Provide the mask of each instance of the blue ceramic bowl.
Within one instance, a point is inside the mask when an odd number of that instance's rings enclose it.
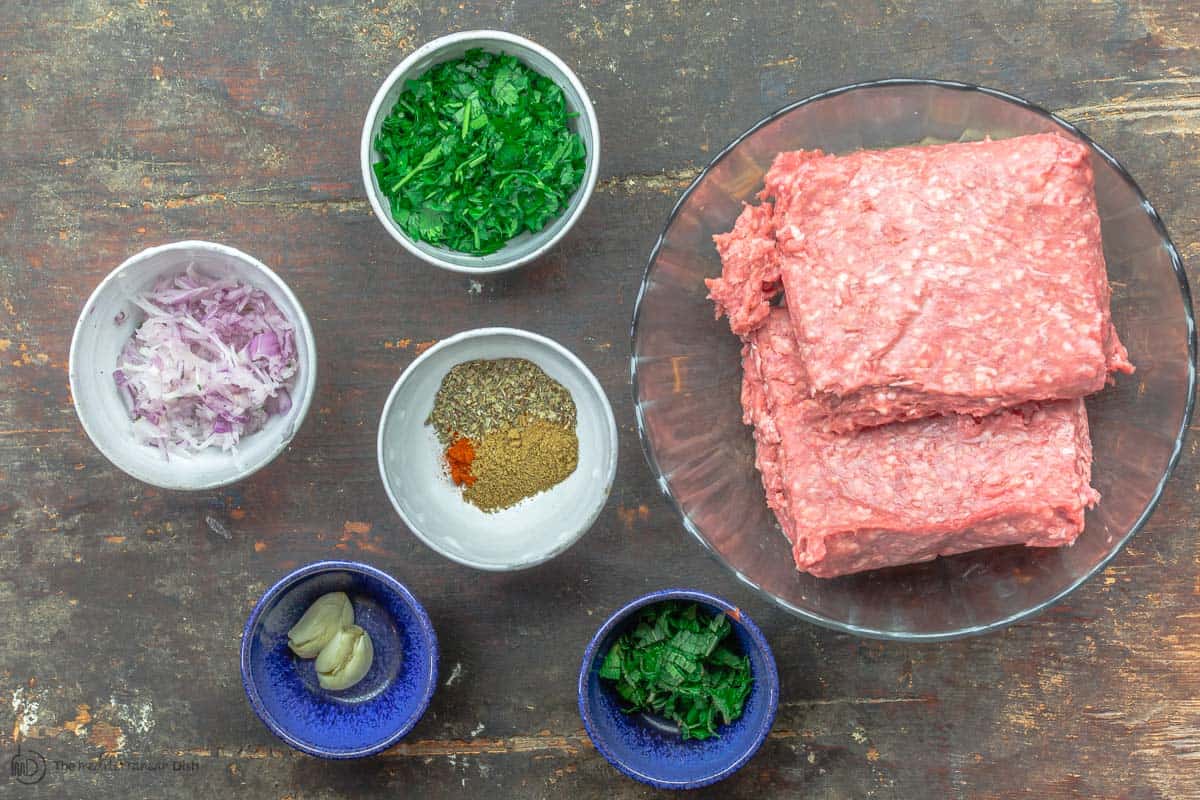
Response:
[[[244,687],[252,708],[272,732],[294,748],[319,757],[345,759],[373,755],[393,745],[409,733],[426,710],[437,683],[438,646],[435,633],[426,611],[406,588],[386,573],[359,562],[323,561],[304,566],[281,579],[264,594],[246,622],[241,649],[241,670]],[[287,633],[313,601],[325,593],[343,591],[351,600],[356,622],[373,638],[374,662],[363,680],[346,690],[332,692],[319,688],[313,659],[300,659],[288,649]]]
[[[730,776],[747,763],[768,736],[776,714],[779,692],[778,674],[772,652],[758,627],[738,608],[713,595],[693,590],[672,589],[654,592],[634,600],[612,615],[593,637],[585,653],[578,681],[578,706],[587,732],[598,751],[621,772],[653,787],[669,789],[690,789],[709,785]],[[622,702],[608,683],[597,675],[605,654],[641,608],[668,600],[695,602],[710,613],[727,613],[741,650],[749,657],[754,683],[740,718],[718,729],[719,735],[707,740],[682,740],[672,724],[640,714],[626,714],[621,710]]]

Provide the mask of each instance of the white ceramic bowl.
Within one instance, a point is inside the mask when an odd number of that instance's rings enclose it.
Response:
[[[572,70],[550,51],[523,37],[497,30],[478,30],[454,33],[437,39],[419,48],[402,61],[381,85],[366,116],[361,139],[361,165],[365,191],[377,217],[389,234],[411,253],[431,264],[450,271],[474,274],[496,273],[512,269],[533,260],[549,250],[564,236],[582,214],[596,184],[600,152],[599,129],[592,102],[582,84]],[[472,48],[513,55],[530,67],[554,81],[563,90],[568,108],[577,114],[569,123],[586,145],[586,165],[582,182],[562,214],[536,234],[523,233],[510,240],[500,251],[484,256],[472,256],[412,239],[396,224],[391,214],[390,203],[379,188],[372,165],[380,160],[373,146],[383,121],[391,111],[408,80],[419,76],[438,63],[458,58]]]
[[[76,326],[70,349],[69,379],[75,409],[85,430],[95,445],[113,464],[136,479],[168,490],[208,490],[244,479],[269,463],[289,444],[308,411],[314,392],[317,366],[315,340],[308,320],[296,296],[274,272],[256,259],[232,247],[201,241],[182,241],[146,249],[123,262],[102,281],[86,303]],[[181,273],[192,263],[200,272],[215,277],[233,276],[266,292],[295,327],[299,365],[290,410],[282,416],[272,416],[261,430],[240,440],[237,454],[210,448],[195,454],[171,454],[168,459],[156,448],[134,441],[129,411],[112,377],[121,351],[146,315],[132,303],[134,297],[150,289],[161,276]]]
[[[606,394],[590,370],[568,350],[548,338],[519,329],[486,328],[463,332],[440,342],[417,358],[401,375],[392,390],[382,413],[377,445],[379,469],[390,500],[405,524],[426,544],[451,560],[479,569],[497,571],[522,569],[541,563],[566,550],[590,528],[605,505],[616,472],[618,443],[615,421]],[[442,449],[432,427],[425,424],[444,376],[454,365],[474,359],[523,358],[535,363],[570,392],[577,407],[578,467],[565,481],[550,489],[507,509],[487,514],[465,501],[445,473]]]

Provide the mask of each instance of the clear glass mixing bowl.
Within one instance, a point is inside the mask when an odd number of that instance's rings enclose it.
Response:
[[[945,639],[993,630],[1036,613],[1061,598],[1103,567],[1148,519],[1179,456],[1195,396],[1195,336],[1190,294],[1181,260],[1153,209],[1122,165],[1072,126],[1026,101],[992,90],[952,82],[899,79],[843,87],[794,104],[757,124],[718,155],[682,196],[651,256],[633,315],[632,378],[637,419],[645,452],[662,489],[681,514],[684,526],[744,581],[786,609],[812,622],[867,636],[911,640]],[[751,430],[741,422],[739,341],[713,313],[703,280],[721,272],[711,235],[729,230],[744,201],[753,199],[774,156],[784,150],[815,147],[832,153],[924,143],[1007,137],[1056,130],[1091,146],[1106,257],[1113,290],[1113,318],[1138,372],[1088,400],[1094,451],[1093,486],[1104,495],[1074,546],[1059,549],[999,548],[830,580],[811,577],[795,570],[788,545],[767,505],[756,468]]]

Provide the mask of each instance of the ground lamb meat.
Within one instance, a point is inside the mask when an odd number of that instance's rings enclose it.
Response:
[[[1113,373],[1133,370],[1110,320],[1110,298],[1087,148],[1063,137],[1047,134],[1006,140],[827,156],[814,150],[780,154],[767,176],[762,205],[745,207],[731,232],[714,237],[723,267],[721,277],[707,281],[711,299],[743,342],[743,420],[754,427],[756,459],[768,501],[792,547],[797,567],[819,577],[831,577],[997,545],[1060,546],[1074,542],[1099,495],[1089,486],[1092,455],[1083,396],[1103,387]]]
[[[743,397],[746,421],[755,425],[758,464],[770,504],[792,544],[797,567],[819,577],[832,577],[875,568],[929,560],[937,556],[1001,545],[1056,546],[1070,544],[1083,529],[1085,510],[1100,498],[1090,486],[1091,449],[1085,408],[1081,399],[1028,405],[977,419],[956,414],[838,434],[822,430],[817,422],[821,412],[810,396],[789,317],[784,309],[774,309],[745,346]]]
[[[732,231],[713,237],[724,267],[721,277],[706,280],[710,299],[714,302],[718,319],[722,314],[727,317],[732,331],[740,336],[748,334],[763,323],[770,308],[769,302],[780,290],[779,264],[774,239],[773,208],[768,202],[758,206],[745,206]]]
[[[712,292],[738,334],[762,320],[766,280],[780,274],[810,388],[827,429],[845,430],[951,412],[979,415],[1030,401],[1080,397],[1103,388],[1111,372],[1133,370],[1110,320],[1108,284],[1087,147],[1053,133],[1002,140],[857,152],[840,157],[805,151],[780,154],[768,174],[763,195],[776,201],[742,213],[754,219],[717,244],[723,256],[771,250],[750,267],[732,257],[725,262],[728,275]]]

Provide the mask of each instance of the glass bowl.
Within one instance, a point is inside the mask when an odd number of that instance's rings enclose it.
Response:
[[[1068,594],[1104,566],[1148,519],[1180,454],[1194,400],[1195,336],[1190,294],[1182,263],[1160,220],[1131,177],[1115,159],[1068,123],[1021,99],[994,90],[945,81],[894,79],[842,87],[798,102],[761,121],[723,150],[683,194],[651,255],[634,311],[631,366],[636,415],[644,451],[664,493],[678,509],[685,527],[742,580],[790,612],[815,623],[869,637],[909,640],[947,639],[994,630],[1036,613]],[[832,153],[924,143],[1009,137],[1052,130],[1079,139],[1091,148],[1115,323],[1138,371],[1087,400],[1094,451],[1093,485],[1103,496],[1074,546],[1063,548],[998,548],[833,579],[819,579],[795,570],[789,545],[768,508],[756,468],[751,430],[741,422],[739,341],[714,314],[703,280],[721,273],[711,235],[730,230],[743,202],[753,200],[776,153],[786,150],[819,148]]]

